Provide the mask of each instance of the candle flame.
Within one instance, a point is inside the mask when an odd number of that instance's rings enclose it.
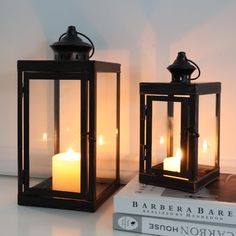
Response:
[[[42,137],[43,141],[47,141],[47,133],[45,133],[47,132],[43,133]]]
[[[62,158],[61,159],[70,161],[79,160],[80,160],[81,156],[82,155],[78,152],[74,152],[74,151],[71,147],[69,148],[68,149],[66,153],[66,155],[62,155]]]
[[[99,135],[98,142],[99,147],[100,146],[104,145],[104,139],[102,135]]]
[[[161,136],[160,139],[160,144],[164,144],[165,140],[164,141],[164,136]]]
[[[208,148],[208,144],[207,140],[204,140],[202,146],[202,148],[203,152],[207,152]]]

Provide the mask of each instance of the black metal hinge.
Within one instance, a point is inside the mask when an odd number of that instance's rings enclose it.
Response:
[[[148,114],[147,104],[146,106],[145,104],[145,116],[149,115]]]
[[[193,128],[189,128],[188,130],[191,137],[194,138],[199,138],[200,136],[198,132],[195,132],[197,131]]]

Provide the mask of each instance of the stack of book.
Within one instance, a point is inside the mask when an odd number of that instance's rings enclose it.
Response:
[[[236,175],[230,174],[221,174],[218,179],[196,193],[195,194],[159,187],[139,183],[137,176],[123,188],[114,197],[113,228],[119,230],[142,233],[155,235],[178,236],[236,236]]]

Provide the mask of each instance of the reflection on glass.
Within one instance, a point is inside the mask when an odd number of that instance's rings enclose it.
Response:
[[[208,166],[212,166],[212,168],[215,164],[216,148],[217,147],[216,142],[217,144],[216,133],[217,129],[216,128],[216,124],[215,99],[215,95],[205,95],[200,97],[199,102],[199,131],[198,131],[200,135],[199,139],[198,152],[199,156],[198,157],[200,166],[201,165]]]
[[[38,79],[38,80],[30,80],[29,99],[29,141],[29,155],[30,159],[29,166],[29,187],[32,187],[39,182],[43,180],[51,177],[51,158],[54,153],[54,121],[53,117],[54,111],[53,107],[54,103],[53,97],[54,91],[53,81],[49,81],[43,80]]]
[[[47,141],[47,133],[45,133],[47,132],[43,133],[42,138],[43,141]]]
[[[152,104],[152,138],[152,147],[151,154],[152,166],[156,166],[161,163],[162,163],[164,158],[167,157],[167,139],[166,141],[167,135],[167,104],[166,102],[162,102],[154,101]]]
[[[202,150],[205,154],[207,152],[208,148],[208,144],[207,140],[204,140],[202,144]]]
[[[69,146],[74,150],[78,150],[80,153],[81,147],[80,148],[81,143],[81,82],[76,80],[75,81],[71,80],[67,80],[65,81],[60,81],[60,152],[66,152]]]
[[[102,135],[99,135],[98,142],[99,147],[100,146],[104,145],[104,139]]]
[[[117,133],[118,133],[117,129],[116,108],[117,104],[116,81],[116,75],[109,73],[97,73],[97,118],[96,122],[97,127],[96,140],[96,154],[97,158],[96,167],[96,171],[97,183],[101,180],[111,181],[115,179],[116,175],[116,155]]]
[[[164,136],[161,136],[160,139],[160,144],[164,144],[165,142]]]

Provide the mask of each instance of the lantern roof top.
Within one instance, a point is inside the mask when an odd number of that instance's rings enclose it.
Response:
[[[59,38],[59,40],[51,45],[50,46],[53,50],[55,53],[62,52],[75,52],[89,54],[92,48],[92,52],[89,58],[94,54],[94,46],[91,40],[85,35],[77,31],[75,26],[69,26],[66,33],[63,33]],[[87,39],[90,43],[85,42],[77,35],[80,35]]]

